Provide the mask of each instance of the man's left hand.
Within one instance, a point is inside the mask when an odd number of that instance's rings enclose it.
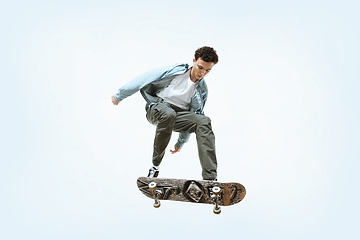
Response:
[[[181,151],[180,150],[180,149],[175,146],[174,145],[174,150],[170,150],[171,153],[173,154]]]

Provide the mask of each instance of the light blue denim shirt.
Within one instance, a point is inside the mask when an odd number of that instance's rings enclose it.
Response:
[[[167,87],[176,76],[183,74],[192,68],[187,64],[176,64],[174,65],[155,69],[145,73],[135,78],[129,82],[119,89],[117,93],[114,95],[115,99],[119,102],[130,96],[139,90],[146,101],[146,110],[152,104],[153,104],[161,100],[156,94],[163,89]],[[189,111],[204,115],[204,111],[203,111],[206,100],[207,100],[208,92],[207,86],[204,79],[200,79],[197,83],[194,97],[191,99]],[[181,149],[185,142],[187,142],[190,136],[190,133],[184,133],[180,132],[177,142],[175,146]]]

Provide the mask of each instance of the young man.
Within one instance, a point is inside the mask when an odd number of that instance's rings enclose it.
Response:
[[[148,177],[157,177],[159,173],[159,167],[165,153],[165,150],[170,140],[173,131],[179,132],[178,140],[174,147],[174,150],[170,150],[172,154],[179,152],[185,142],[187,142],[191,133],[195,132],[198,148],[198,152],[202,170],[202,176],[204,180],[217,180],[217,161],[215,151],[215,138],[212,130],[210,118],[204,115],[203,109],[208,95],[208,90],[204,78],[218,61],[218,57],[216,52],[213,48],[204,46],[196,50],[192,67],[187,64],[178,64],[168,67],[155,69],[137,77],[123,86],[118,91],[112,98],[112,103],[117,106],[120,101],[133,94],[139,90],[146,101],[146,117],[149,122],[157,127],[154,141],[152,161],[153,165],[149,170]]]

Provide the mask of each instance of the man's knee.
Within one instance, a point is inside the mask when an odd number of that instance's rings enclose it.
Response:
[[[205,116],[201,116],[201,118],[202,119],[198,120],[196,129],[195,133],[196,131],[197,136],[203,136],[204,134],[206,135],[210,133],[212,133],[211,119],[210,118]]]
[[[159,124],[160,123],[171,123],[175,122],[176,118],[176,113],[173,109],[166,106],[165,104],[160,103],[150,107],[150,108],[147,113],[147,115],[146,115],[149,122],[155,125]]]
[[[201,116],[201,118],[198,123],[199,125],[204,126],[210,126],[211,128],[211,119],[209,117],[205,116]]]
[[[161,112],[159,121],[162,122],[168,121],[171,122],[175,122],[176,117],[176,113],[173,109],[168,107],[169,108],[165,108],[161,109]]]

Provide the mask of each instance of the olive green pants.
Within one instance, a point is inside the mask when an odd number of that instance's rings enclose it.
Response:
[[[147,111],[146,117],[151,124],[156,125],[156,130],[154,142],[153,157],[152,161],[155,166],[159,166],[164,156],[166,148],[170,140],[173,131],[178,132],[195,133],[198,147],[198,153],[202,170],[202,178],[208,180],[217,178],[217,162],[215,150],[215,137],[211,125],[211,121],[209,117],[184,110],[175,106],[161,102],[151,105]]]

